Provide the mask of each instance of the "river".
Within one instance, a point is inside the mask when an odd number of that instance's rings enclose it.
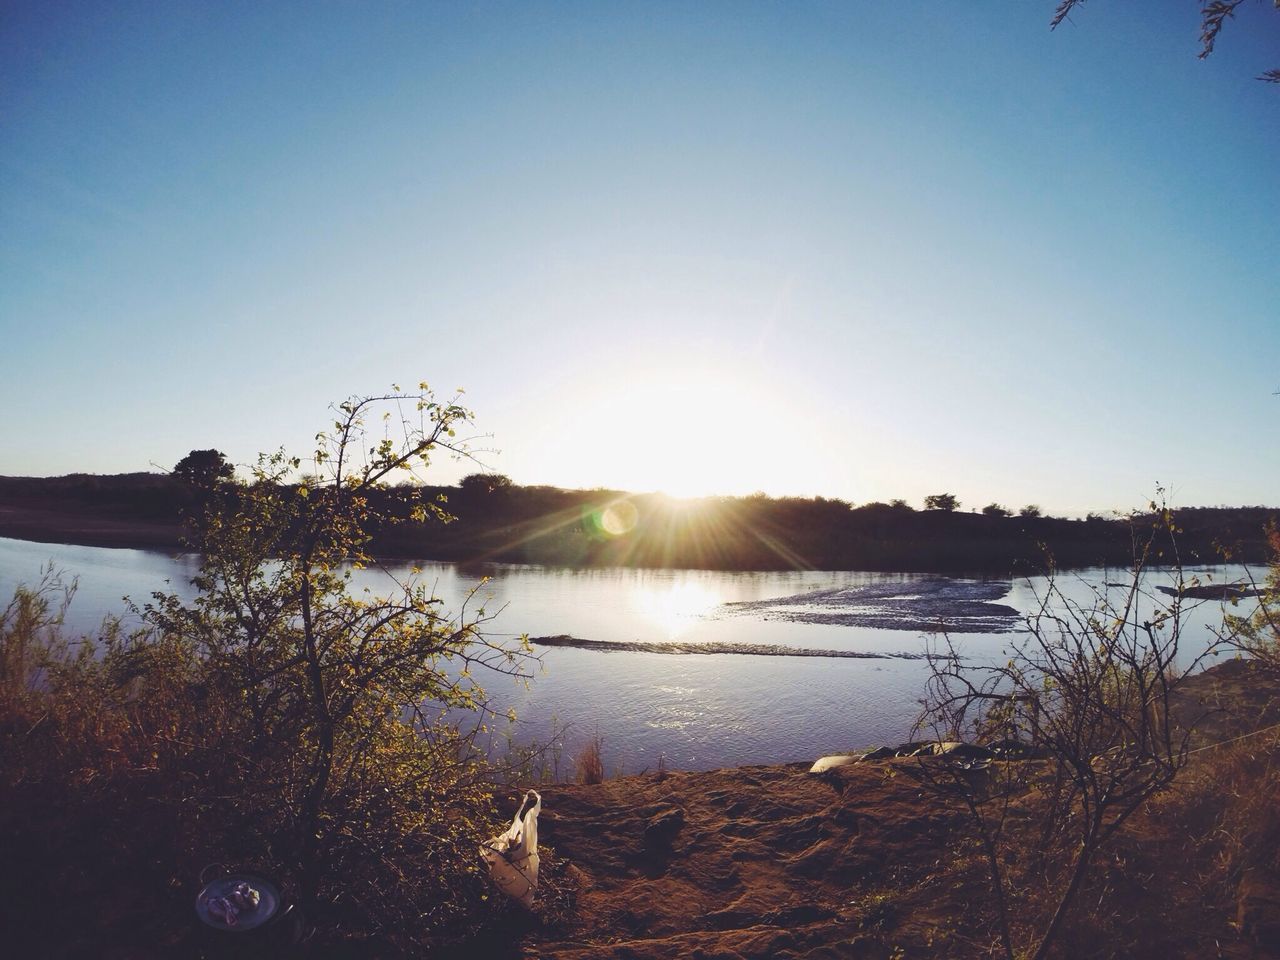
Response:
[[[516,727],[496,735],[496,752],[508,732],[519,742],[544,742],[561,730],[560,774],[568,774],[572,756],[598,732],[608,773],[633,773],[656,766],[660,753],[670,769],[708,769],[725,766],[802,760],[907,739],[925,689],[927,633],[944,620],[962,654],[975,660],[994,659],[1021,636],[1022,616],[1034,610],[1047,584],[1043,578],[1021,579],[857,572],[740,572],[610,569],[573,570],[522,565],[420,563],[421,575],[450,611],[481,604],[493,617],[486,632],[496,639],[561,635],[611,643],[752,645],[874,655],[863,657],[691,654],[542,647],[527,684],[497,674],[481,679],[497,711],[516,710]],[[104,616],[126,614],[125,596],[141,604],[156,590],[189,596],[199,559],[194,555],[36,543],[0,538],[0,596],[8,597],[19,582],[34,583],[48,565],[79,582],[66,622],[72,634],[91,634]],[[1124,572],[1099,568],[1062,574],[1058,583],[1069,597],[1083,601],[1127,578]],[[1206,601],[1189,614],[1187,649],[1199,647],[1222,618],[1221,604]],[[409,576],[411,564],[398,562],[357,573],[357,586],[386,587],[389,575]],[[1244,567],[1222,565],[1185,571],[1218,583],[1245,577]]]

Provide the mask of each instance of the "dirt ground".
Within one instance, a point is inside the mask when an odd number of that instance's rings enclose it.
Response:
[[[941,799],[921,782],[916,760],[856,764],[813,777],[802,764],[625,777],[596,785],[546,786],[540,823],[544,884],[532,916],[514,909],[481,939],[469,941],[457,956],[621,960],[838,958],[981,957],[997,955],[998,935],[986,867],[962,803]],[[1193,957],[1265,957],[1275,955],[1238,929],[1236,889],[1240,876],[1213,867],[1209,839],[1195,836],[1197,825],[1156,805],[1132,819],[1070,921],[1060,956]],[[1229,662],[1204,675],[1188,689],[1180,709],[1210,716],[1199,745],[1280,720],[1274,705],[1280,686],[1245,663]],[[1203,766],[1214,754],[1204,750],[1192,759]]]

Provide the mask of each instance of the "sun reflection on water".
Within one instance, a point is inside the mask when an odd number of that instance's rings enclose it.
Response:
[[[659,585],[642,587],[636,592],[635,604],[640,614],[659,631],[662,638],[668,640],[678,640],[688,629],[701,620],[722,602],[721,592],[690,579]]]

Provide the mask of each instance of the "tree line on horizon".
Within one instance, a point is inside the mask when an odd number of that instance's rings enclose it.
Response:
[[[466,562],[495,561],[567,566],[684,567],[714,569],[873,569],[1028,572],[1040,569],[1050,559],[1059,567],[1127,564],[1132,550],[1131,524],[1145,515],[1109,518],[1095,512],[1080,520],[1048,516],[1034,503],[1016,509],[994,502],[967,512],[956,495],[946,492],[926,496],[919,510],[903,499],[860,504],[830,497],[712,496],[689,501],[608,489],[576,490],[544,485],[519,486],[500,473],[472,473],[455,485],[382,485],[368,494],[387,516],[407,518],[422,503],[438,506],[451,522],[414,525],[390,523],[373,531],[372,550],[383,556]],[[172,526],[173,545],[178,546],[180,517],[198,509],[210,488],[236,484],[233,466],[217,450],[193,450],[168,474],[72,475],[46,478],[0,477],[0,504],[9,516],[45,512]],[[1255,507],[1188,507],[1178,511],[1185,561],[1210,563],[1222,560],[1259,561],[1267,555],[1263,529],[1278,510]],[[609,523],[623,503],[630,523]]]

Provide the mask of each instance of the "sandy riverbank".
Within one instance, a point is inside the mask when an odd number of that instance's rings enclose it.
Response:
[[[514,910],[480,942],[472,941],[449,956],[607,960],[827,958],[981,957],[993,943],[993,909],[984,869],[973,845],[963,807],[925,795],[912,760],[846,766],[818,778],[800,764],[625,777],[600,784],[546,786],[540,829],[547,883],[533,916]],[[1124,945],[1095,942],[1080,955],[1147,957],[1270,957],[1235,928],[1235,895],[1196,888],[1195,837],[1171,835],[1159,817],[1142,813],[1121,838],[1116,862],[1102,875],[1111,913],[1122,912]],[[1210,715],[1198,743],[1213,742],[1280,719],[1276,703],[1280,685],[1237,660],[1199,675],[1186,690],[1180,709]],[[1082,921],[1073,929],[1087,940],[1091,922]]]

